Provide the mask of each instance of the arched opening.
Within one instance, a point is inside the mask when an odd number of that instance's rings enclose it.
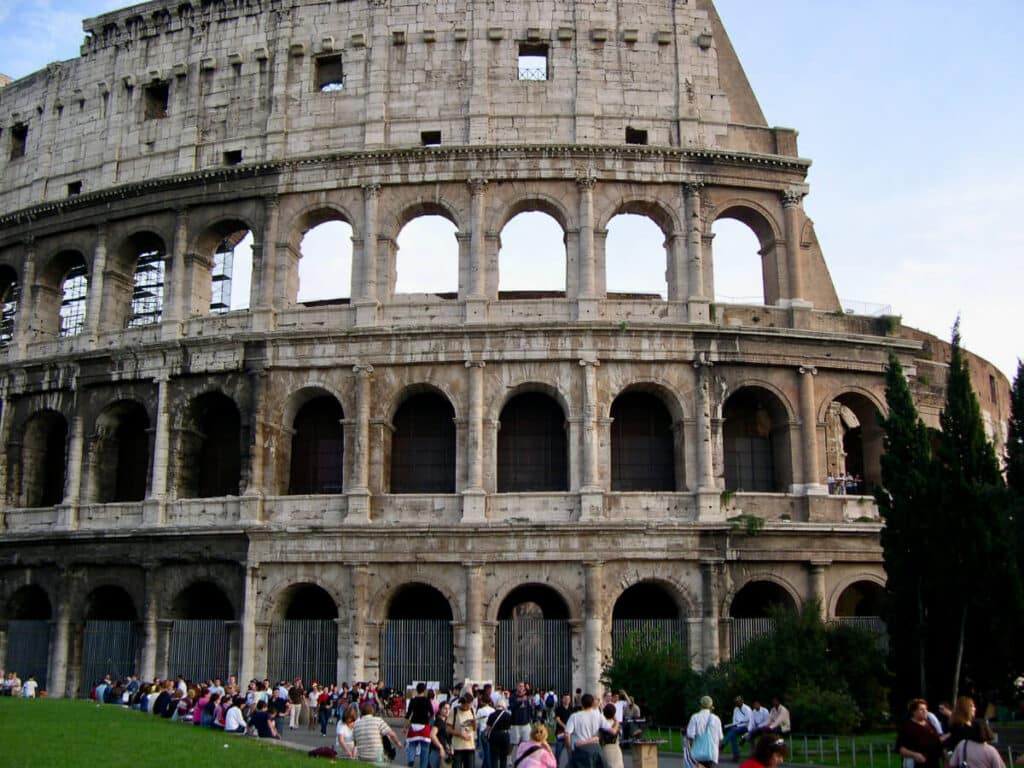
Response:
[[[254,237],[252,232],[243,226],[235,231],[225,233],[214,251],[210,273],[210,291],[209,310],[211,314],[220,314],[249,308],[252,270]]]
[[[63,501],[65,480],[67,423],[63,415],[55,411],[45,410],[32,415],[26,423],[21,453],[21,470],[22,476],[21,507],[47,507],[57,505]]]
[[[567,443],[564,412],[558,403],[548,395],[538,392],[528,392],[514,396],[504,407],[500,416],[500,429],[498,433],[497,470],[497,492],[502,493],[541,491],[564,491],[568,489]]]
[[[79,694],[84,697],[88,696],[93,686],[109,674],[113,680],[123,679],[136,670],[137,656],[140,647],[138,617],[134,602],[131,597],[123,588],[113,585],[106,585],[94,589],[87,597],[85,603],[82,651],[82,666]]]
[[[726,489],[732,491],[759,492],[786,492],[792,483],[792,465],[790,451],[790,433],[786,409],[774,394],[762,388],[750,386],[739,389],[728,398],[723,408],[723,434]]]
[[[346,303],[351,296],[352,278],[352,243],[353,231],[351,225],[341,220],[330,220],[319,224],[306,231],[300,243],[297,300],[301,304],[334,303]]]
[[[9,672],[17,672],[23,681],[32,675],[42,688],[46,690],[50,647],[50,623],[52,616],[52,606],[46,591],[37,585],[27,585],[19,588],[11,596],[6,604],[7,630],[7,648],[3,668]]]
[[[136,401],[120,401],[105,409],[97,420],[91,460],[95,491],[94,497],[97,503],[141,501],[145,498],[148,478],[149,460],[149,417],[144,407]]]
[[[496,683],[511,687],[520,681],[529,681],[535,689],[571,690],[572,668],[569,610],[563,598],[553,588],[538,584],[527,584],[516,587],[507,595],[499,606],[496,645]]]
[[[671,652],[678,652],[681,658],[686,658],[686,626],[684,613],[671,593],[660,584],[650,581],[645,581],[633,585],[622,592],[613,607],[612,626],[612,646],[614,655],[627,643],[638,649],[665,649]]]
[[[826,452],[826,470],[833,481],[830,485],[830,492],[837,494],[870,494],[881,481],[881,457],[884,450],[884,432],[880,425],[880,415],[873,402],[863,395],[856,393],[845,393],[835,398],[829,405],[825,418]]]
[[[499,299],[564,297],[566,289],[567,258],[565,233],[560,224],[549,214],[539,211],[525,211],[513,216],[502,228],[499,239]]]
[[[761,242],[756,231],[751,225],[749,217],[742,215],[748,212],[735,210],[724,213],[712,223],[713,247],[712,261],[714,296],[715,302],[754,305],[765,305],[772,303],[767,296],[764,258]]]
[[[300,676],[304,681],[316,680],[326,684],[335,681],[337,674],[338,624],[338,608],[334,600],[326,590],[314,584],[298,584],[290,587],[282,597],[283,619],[273,622],[270,627],[269,642],[268,673],[273,680],[290,680]]]
[[[627,391],[616,398],[611,407],[611,490],[616,491],[676,491],[675,438],[670,414],[662,401],[650,393],[639,391]]]
[[[394,294],[406,293],[433,294],[446,299],[457,299],[459,279],[459,245],[456,237],[458,228],[442,215],[422,215],[413,219],[403,226],[397,237],[396,272]]]
[[[391,456],[391,493],[453,493],[455,489],[455,436],[454,409],[446,398],[434,392],[421,392],[412,395],[400,406],[393,419],[394,428]]]
[[[844,589],[836,602],[835,613],[836,618],[877,618],[881,613],[884,590],[881,586],[871,581],[864,580],[855,582]]]
[[[668,299],[667,276],[668,261],[665,243],[666,236],[661,227],[648,216],[634,213],[622,213],[613,217],[608,223],[605,244],[605,265],[607,293],[610,298]]]
[[[15,319],[17,312],[20,293],[17,274],[13,268],[7,265],[0,265],[0,348],[8,347],[13,339]]]
[[[151,233],[139,233],[130,238],[126,246],[133,268],[133,285],[127,327],[137,327],[161,322],[163,305],[166,249],[164,243],[159,237]]]
[[[293,429],[289,494],[339,494],[343,492],[344,457],[343,410],[336,398],[330,395],[320,395],[302,405],[294,419]]]
[[[88,287],[87,266],[79,253],[64,254],[68,263],[60,281],[60,302],[57,314],[59,318],[59,335],[64,338],[80,334],[85,328]]]
[[[775,626],[772,615],[780,610],[795,611],[797,607],[791,595],[781,586],[771,581],[752,581],[740,589],[731,602],[729,614],[731,618],[731,649],[733,657],[749,642],[756,638],[771,634]]]
[[[453,614],[448,599],[436,588],[420,583],[409,583],[398,588],[391,598],[381,640],[381,669],[388,684],[401,690],[415,681],[438,681],[444,683],[453,679],[454,651],[452,628]]]
[[[228,622],[235,620],[235,611],[230,600],[220,586],[210,581],[198,581],[178,592],[171,604],[172,627],[168,655],[168,675],[173,676],[182,675],[187,680],[228,679],[229,635]]]
[[[178,477],[178,498],[205,498],[238,495],[243,457],[240,436],[240,415],[234,402],[223,393],[211,392],[195,398],[189,405],[178,437],[180,442]]]

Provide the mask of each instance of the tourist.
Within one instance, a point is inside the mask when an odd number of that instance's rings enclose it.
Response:
[[[507,768],[508,757],[511,751],[511,737],[510,732],[512,724],[510,713],[507,708],[507,703],[504,697],[499,697],[495,708],[489,716],[487,722],[486,733],[489,746],[490,765],[494,768]]]
[[[495,710],[490,695],[490,686],[485,686],[478,694],[476,713],[478,750],[480,757],[480,768],[492,768],[489,734],[488,724],[490,716]]]
[[[998,750],[991,745],[993,734],[991,729],[984,721],[976,720],[967,730],[966,736],[951,753],[950,768],[1007,768]]]
[[[417,766],[417,768],[427,768],[431,743],[431,732],[434,713],[430,699],[426,696],[426,684],[420,681],[416,686],[416,693],[408,702],[405,715],[406,721],[406,760],[407,766]]]
[[[430,743],[428,757],[429,768],[439,768],[442,762],[453,756],[447,721],[450,714],[450,706],[447,701],[439,704],[438,711],[433,720],[430,732]]]
[[[787,754],[785,740],[774,734],[762,734],[756,741],[752,757],[741,764],[739,768],[777,768],[781,765]]]
[[[727,728],[722,747],[730,746],[734,761],[739,761],[740,755],[739,740],[747,734],[749,730],[752,712],[751,708],[745,704],[741,696],[737,696],[734,702],[732,721]]]
[[[471,693],[465,693],[460,697],[458,705],[450,714],[447,720],[452,741],[453,763],[453,768],[475,768],[475,751],[476,721],[475,714],[472,709],[473,697]]]
[[[340,757],[351,759],[356,759],[357,755],[353,734],[353,728],[359,717],[358,707],[354,704],[349,704],[338,719],[336,731],[337,750]]]
[[[705,694],[700,701],[700,709],[690,717],[685,733],[688,753],[694,763],[710,768],[717,765],[719,761],[719,744],[722,739],[722,726],[719,717],[713,713],[713,699]]]
[[[375,705],[368,701],[364,701],[359,708],[361,715],[352,727],[352,740],[355,746],[357,760],[381,764],[385,764],[385,755],[383,739],[387,738],[397,748],[401,745],[397,737],[385,721],[375,715]]]
[[[918,768],[941,768],[943,756],[942,744],[938,734],[927,718],[927,702],[923,699],[913,699],[909,706],[909,717],[901,726],[898,732],[896,744],[900,755],[906,760],[912,760]]]
[[[530,731],[530,738],[526,741],[520,743],[515,754],[515,768],[557,768],[557,761],[547,740],[548,734],[546,726],[539,722],[532,725]]]
[[[556,706],[554,714],[555,720],[555,732],[556,738],[555,751],[556,763],[560,765],[561,756],[566,747],[566,737],[565,730],[566,724],[572,714],[575,711],[572,706],[572,696],[566,692],[561,698],[560,703]]]
[[[532,721],[533,711],[532,699],[527,689],[525,682],[518,682],[515,691],[508,700],[508,709],[511,720],[511,727],[509,731],[510,741],[513,746],[529,739],[530,725]]]
[[[23,685],[22,690],[22,698],[36,698],[37,692],[38,684],[34,677],[30,675]]]
[[[950,717],[949,736],[944,745],[947,750],[954,751],[960,742],[970,737],[972,727],[975,721],[976,713],[976,705],[973,699],[968,696],[962,696],[957,698],[955,707]]]
[[[259,738],[269,738],[280,739],[280,735],[277,729],[274,717],[269,710],[268,705],[266,701],[257,701],[254,711],[250,718],[250,724]]]
[[[789,710],[784,705],[779,697],[777,695],[771,699],[772,707],[769,713],[769,717],[764,730],[770,733],[776,733],[785,736],[789,734],[791,730],[791,722]]]
[[[241,707],[245,700],[237,696],[229,699],[229,706],[225,714],[224,729],[225,733],[232,733],[240,735],[245,735],[246,731],[246,722]]]
[[[595,700],[592,694],[587,693],[580,696],[581,708],[570,716],[565,728],[567,746],[570,750],[570,764],[575,768],[605,768],[605,762],[600,743],[600,731],[605,718],[595,707]]]
[[[615,703],[610,703],[605,705],[602,711],[604,719],[599,732],[599,740],[606,765],[610,768],[623,768],[623,756],[619,742],[620,738],[621,724],[617,718],[618,712]]]

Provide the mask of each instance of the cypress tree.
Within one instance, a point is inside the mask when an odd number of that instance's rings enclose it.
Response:
[[[1006,467],[1006,478],[1009,488],[1019,497],[1024,497],[1024,362],[1018,359],[1018,367],[1011,391],[1011,412],[1008,425]]]

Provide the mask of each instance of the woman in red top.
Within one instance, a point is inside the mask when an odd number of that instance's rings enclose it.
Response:
[[[763,734],[757,741],[753,751],[753,755],[741,764],[739,768],[776,768],[781,765],[787,754],[786,742],[776,734]]]

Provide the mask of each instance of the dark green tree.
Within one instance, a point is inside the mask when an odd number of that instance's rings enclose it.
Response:
[[[927,690],[928,602],[926,598],[932,560],[929,545],[933,531],[929,520],[933,497],[929,431],[918,415],[902,366],[894,355],[890,355],[886,373],[886,396],[888,416],[880,421],[884,432],[884,452],[881,458],[881,483],[874,493],[884,525],[881,538],[887,581],[883,604],[883,613],[889,631],[892,668],[895,672],[893,684],[893,703],[901,707],[906,700]]]
[[[1018,367],[1011,391],[1011,412],[1008,425],[1006,465],[1006,480],[1009,487],[1017,496],[1024,497],[1024,361],[1018,360]]]

